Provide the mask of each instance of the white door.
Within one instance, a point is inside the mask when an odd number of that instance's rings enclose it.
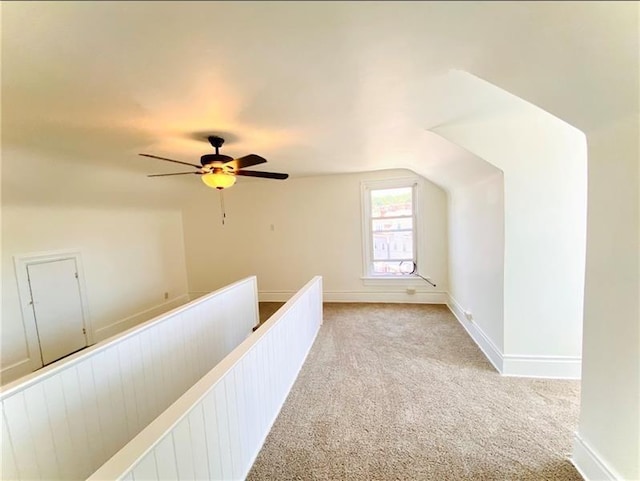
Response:
[[[27,265],[27,270],[33,308],[43,364],[46,365],[87,346],[87,341],[84,323],[82,304],[75,259],[64,259],[60,260]]]

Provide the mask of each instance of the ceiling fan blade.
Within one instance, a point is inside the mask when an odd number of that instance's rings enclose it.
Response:
[[[143,156],[171,162],[190,166],[198,168],[199,168],[203,167],[200,165],[189,163],[171,159],[161,157],[149,154],[140,154],[138,155]]]
[[[284,173],[264,172],[259,171],[241,170],[235,171],[235,175],[244,176],[257,177],[282,180],[287,179],[289,175]]]
[[[236,159],[234,159],[224,164],[226,166],[232,167],[235,170],[241,169],[249,167],[267,162],[267,160],[255,154],[250,154]]]
[[[178,173],[156,174],[151,174],[147,175],[147,177],[151,177],[170,176],[180,175],[195,174],[200,174],[200,172],[180,172]]]

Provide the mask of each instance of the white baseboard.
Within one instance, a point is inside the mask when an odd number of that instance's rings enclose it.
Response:
[[[491,340],[477,324],[466,319],[463,308],[452,296],[448,295],[448,300],[447,305],[458,321],[485,355],[485,356],[498,372],[502,374],[503,370],[503,355],[500,350]]]
[[[361,291],[323,291],[323,302],[347,302],[380,303],[413,303],[436,304],[446,304],[447,300],[447,293],[439,291],[421,291],[417,290],[414,294],[407,294],[405,290],[372,290]],[[289,291],[285,290],[273,291],[259,291],[259,302],[285,302],[291,298],[297,291]],[[199,297],[207,293],[202,291],[192,291],[188,293],[191,300]]]
[[[491,340],[476,323],[468,320],[464,314],[465,309],[453,297],[449,295],[448,307],[495,368],[504,376],[541,378],[550,379],[568,379],[577,380],[581,379],[581,358],[565,356],[540,356],[504,354]]]
[[[212,292],[213,291],[190,291],[188,294],[188,300],[191,301],[195,300],[196,299]]]
[[[503,356],[503,369],[502,374],[506,376],[525,377],[532,377],[581,380],[581,357],[549,356],[540,356],[506,355]]]
[[[347,291],[333,292],[329,291],[324,293],[324,302],[356,302],[379,303],[407,303],[430,304],[446,304],[447,296],[446,292],[430,291],[417,291],[413,294],[409,294],[404,291]]]
[[[258,294],[259,302],[285,302],[294,295],[294,291],[259,291]],[[323,301],[327,301],[326,300],[323,296]]]
[[[184,294],[161,304],[127,317],[99,329],[94,332],[94,342],[97,343],[113,336],[128,329],[170,310],[189,301],[191,296]]]
[[[447,296],[446,292],[422,291],[417,291],[413,294],[407,294],[406,291],[393,291],[368,290],[364,291],[323,291],[323,302],[387,303],[410,303],[433,304],[446,304]],[[259,302],[284,302],[294,295],[296,291],[259,291]]]
[[[323,296],[323,302],[399,303],[446,304],[459,322],[478,346],[489,361],[499,373],[506,376],[523,377],[566,379],[581,379],[581,357],[516,355],[503,353],[483,330],[474,322],[467,320],[464,314],[464,309],[457,300],[445,292],[437,291],[417,291],[413,294],[408,294],[403,290],[395,290],[370,289],[355,291],[324,291]],[[296,291],[286,291],[259,291],[259,302],[285,302],[294,295]],[[191,299],[198,297],[205,292],[190,292]]]
[[[32,371],[32,367],[30,358],[26,358],[11,365],[4,367],[0,370],[0,384],[2,385],[6,384],[26,375],[30,374]]]
[[[624,478],[613,471],[592,448],[581,437],[577,432],[574,436],[574,446],[573,453],[570,460],[581,476],[587,481],[620,481]]]

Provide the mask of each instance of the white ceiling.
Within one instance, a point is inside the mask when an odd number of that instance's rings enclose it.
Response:
[[[638,2],[188,2],[2,2],[2,98],[3,202],[76,202],[100,197],[167,203],[199,182],[190,176],[146,179],[144,173],[177,171],[181,167],[135,155],[141,151],[195,163],[210,147],[202,137],[215,132],[229,139],[222,152],[234,156],[256,153],[270,160],[261,170],[281,171],[300,176],[419,166],[445,184],[453,180],[442,163],[465,153],[427,131],[439,123],[465,113],[450,99],[440,99],[430,80],[454,69],[467,71],[529,101],[587,132],[638,110]]]

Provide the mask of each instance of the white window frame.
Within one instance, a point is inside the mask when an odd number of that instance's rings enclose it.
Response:
[[[419,273],[421,264],[420,250],[422,235],[422,225],[420,208],[421,204],[421,184],[418,177],[404,177],[400,178],[366,181],[361,182],[362,232],[363,280],[367,283],[371,281],[414,282],[418,276],[414,274],[398,275],[372,274],[373,256],[373,240],[371,210],[371,191],[396,188],[410,187],[414,190],[412,194],[413,208],[413,256]]]

